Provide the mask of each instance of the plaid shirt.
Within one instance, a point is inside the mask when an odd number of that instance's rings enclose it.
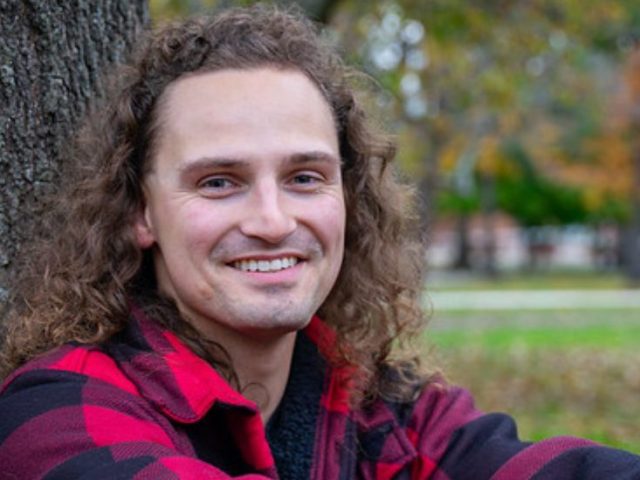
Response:
[[[518,440],[513,420],[502,414],[483,415],[473,407],[472,399],[464,390],[435,384],[426,387],[414,404],[399,404],[377,401],[357,411],[349,409],[347,391],[348,371],[329,368],[323,357],[332,341],[332,332],[316,317],[298,339],[291,375],[283,401],[265,430],[256,406],[230,387],[212,368],[172,335],[134,308],[128,329],[101,346],[67,345],[29,363],[5,381],[0,398],[0,479],[227,479],[312,478],[317,480],[348,479],[518,480],[523,479],[640,479],[640,460],[632,454],[595,445],[589,441],[565,437],[529,444]]]

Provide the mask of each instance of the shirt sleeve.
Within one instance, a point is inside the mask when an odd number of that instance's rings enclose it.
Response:
[[[591,441],[572,437],[557,437],[534,443],[520,441],[514,420],[507,415],[499,413],[485,414],[477,410],[469,393],[463,389],[441,385],[432,385],[426,389],[416,404],[407,429],[419,454],[413,469],[413,479],[451,480],[544,480],[548,479],[589,480],[612,478],[619,480],[640,479],[640,457],[624,451],[604,447]]]
[[[186,480],[190,479],[219,480],[234,478],[245,480],[264,480],[270,477],[255,474],[238,477],[231,477],[213,466],[197,459],[187,438],[176,431],[169,421],[136,395],[97,379],[73,372],[42,370],[33,370],[20,375],[11,382],[0,397],[0,463],[2,470],[0,477],[10,479],[79,479]]]

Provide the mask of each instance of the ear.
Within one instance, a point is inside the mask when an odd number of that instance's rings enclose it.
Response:
[[[146,249],[152,246],[155,240],[152,223],[150,217],[148,206],[142,205],[136,215],[134,223],[134,230],[139,248]]]

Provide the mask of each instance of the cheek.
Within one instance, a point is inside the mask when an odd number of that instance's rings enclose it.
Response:
[[[345,228],[346,216],[344,203],[339,199],[333,199],[321,208],[314,209],[314,222],[321,238],[326,247],[341,255],[343,251],[344,246]]]
[[[210,249],[212,245],[218,242],[226,230],[224,213],[213,215],[210,210],[203,208],[194,208],[186,211],[182,222],[183,226],[182,228],[185,239],[191,247],[197,250]]]
[[[164,242],[160,239],[159,243],[165,243],[165,248],[168,247],[187,250],[187,254],[200,251],[204,248],[210,248],[212,243],[215,242],[220,234],[221,227],[209,210],[202,205],[196,203],[179,209],[167,209],[158,213],[161,217],[159,224],[166,235],[164,235]]]

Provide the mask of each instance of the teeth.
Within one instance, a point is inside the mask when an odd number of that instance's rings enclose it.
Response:
[[[255,272],[274,272],[293,267],[298,263],[298,259],[295,257],[285,257],[280,259],[270,260],[243,260],[234,262],[233,267],[242,271]]]

